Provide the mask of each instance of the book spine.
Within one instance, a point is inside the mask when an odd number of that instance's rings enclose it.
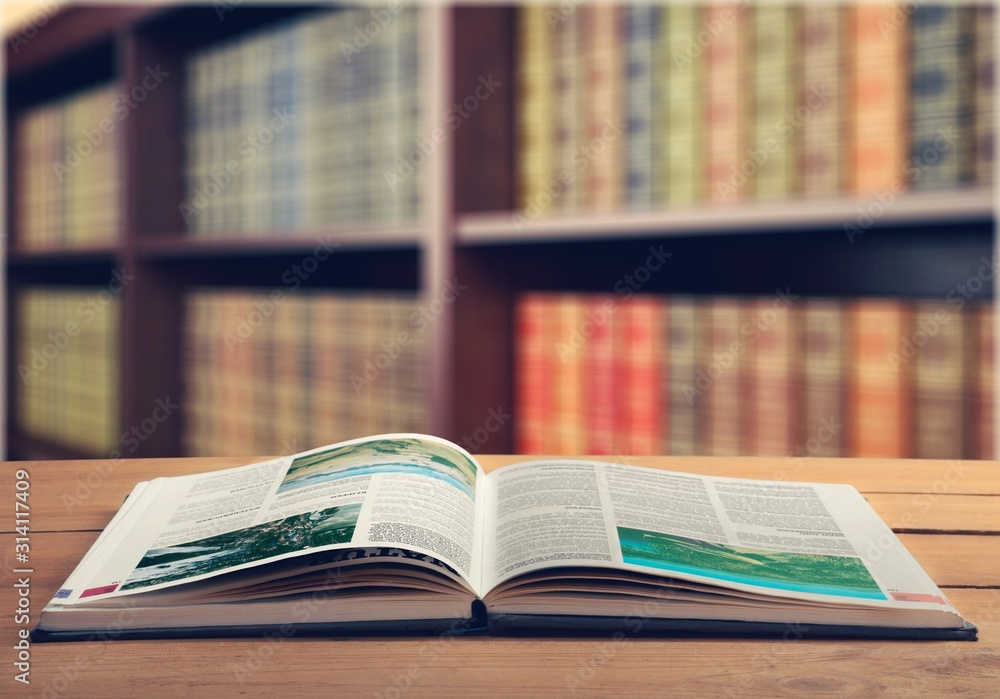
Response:
[[[538,206],[538,196],[543,193],[555,168],[554,140],[552,136],[554,108],[553,100],[554,69],[551,53],[552,37],[549,31],[544,7],[539,5],[518,8],[518,45],[516,52],[518,88],[517,92],[518,192],[517,205],[527,211],[548,208]],[[586,14],[587,7],[579,11]]]
[[[49,441],[99,456],[117,448],[129,447],[129,440],[119,442],[121,420],[118,382],[120,320],[118,298],[114,297],[82,322],[77,310],[94,299],[100,288],[28,286],[20,289],[14,300],[13,312],[17,341],[18,380],[13,389],[17,396],[17,413],[11,417],[22,431]],[[76,324],[79,331],[61,351],[51,358],[46,354],[46,366],[37,369],[37,355],[52,344],[52,328],[66,328],[71,323]]]
[[[995,132],[996,88],[994,75],[996,58],[995,51],[995,36],[996,26],[995,9],[992,4],[975,7],[974,60],[974,74],[975,78],[974,103],[975,181],[981,184],[992,183],[994,178],[995,160]]]
[[[624,199],[623,194],[625,173],[623,153],[627,152],[626,104],[622,98],[622,78],[624,74],[625,54],[622,47],[622,8],[610,5],[597,5],[584,8],[588,47],[586,62],[589,90],[585,141],[591,162],[587,170],[587,191],[590,208],[597,211],[615,211]]]
[[[802,328],[800,343],[803,418],[798,440],[793,450],[795,456],[813,456],[838,457],[843,455],[844,429],[844,371],[846,363],[843,306],[839,301],[810,300],[806,302],[801,318]]]
[[[714,5],[706,8],[705,19],[711,26],[720,26],[724,28],[707,48],[706,114],[705,119],[707,124],[706,147],[708,200],[717,205],[741,201],[746,195],[742,187],[740,168],[743,156],[746,82],[744,73],[745,57],[745,9]]]
[[[210,337],[207,332],[211,318],[211,303],[209,297],[197,291],[189,291],[184,298],[181,363],[184,368],[184,396],[187,403],[185,426],[181,436],[183,453],[190,456],[202,456],[204,447],[203,441],[207,432],[213,425],[204,424],[212,418],[208,408],[214,400],[212,394],[214,378],[207,369],[211,351]]]
[[[544,454],[545,431],[543,402],[543,395],[551,378],[545,374],[544,347],[544,324],[546,320],[542,296],[532,294],[521,297],[516,308],[516,365],[515,386],[516,452],[522,454]]]
[[[547,380],[553,384],[553,418],[550,428],[554,442],[552,453],[566,455],[582,453],[585,447],[583,401],[583,355],[586,347],[575,348],[574,336],[579,333],[585,316],[583,302],[578,296],[563,293],[553,298],[555,325],[554,343],[550,346],[552,354],[550,361],[555,372]]]
[[[581,66],[581,25],[580,12],[573,12],[567,16],[561,16],[554,28],[555,54],[555,128],[556,150],[554,156],[553,176],[557,178],[562,188],[558,196],[553,199],[554,208],[565,211],[574,211],[581,207],[582,175],[578,170],[578,163],[575,157],[583,142],[584,125],[581,118],[583,102],[582,86],[585,73]]]
[[[667,395],[664,400],[663,425],[662,432],[667,440],[661,452],[676,455],[692,455],[697,453],[698,440],[696,415],[697,401],[695,370],[698,357],[698,301],[689,297],[673,297],[663,307],[664,320],[662,326],[665,332],[665,354],[668,366],[661,378],[667,390]]]
[[[701,23],[703,15],[698,5],[670,5],[662,10],[664,21],[660,23],[661,37],[659,44],[660,54],[657,66],[661,76],[656,80],[662,91],[657,101],[664,113],[658,120],[658,127],[664,131],[664,144],[659,164],[659,186],[661,201],[669,207],[692,207],[703,199],[704,174],[701,126],[704,104],[702,83],[705,76],[704,68],[705,60],[695,40],[705,28]],[[719,31],[731,31],[723,25]]]
[[[622,10],[627,19],[628,55],[627,85],[629,114],[627,191],[629,204],[634,208],[643,209],[651,207],[654,200],[653,180],[654,176],[653,145],[653,95],[654,67],[657,63],[654,51],[654,36],[661,8],[646,6],[633,6]]]
[[[938,302],[921,302],[916,305],[912,340],[915,350],[913,377],[914,401],[914,457],[919,458],[962,458],[965,418],[964,379],[964,332],[962,314]]]
[[[614,299],[604,296],[591,296],[586,299],[587,308],[586,317],[593,325],[593,333],[585,348],[584,370],[585,374],[585,434],[587,454],[613,454],[615,446],[616,383],[615,366],[615,339],[618,315],[614,310]]]
[[[844,89],[846,82],[843,76],[845,58],[844,45],[844,9],[835,5],[804,5],[802,9],[801,50],[799,58],[801,66],[800,96],[810,111],[802,126],[800,165],[802,194],[807,197],[832,197],[841,193],[843,185],[844,160],[842,154],[843,139],[842,122],[845,99]]]
[[[652,455],[658,453],[663,415],[660,403],[661,374],[669,369],[658,360],[658,343],[662,342],[663,334],[660,329],[660,306],[666,303],[647,296],[636,296],[622,304],[623,322],[624,378],[622,408],[628,413],[627,426],[620,439],[628,455]]]
[[[752,328],[742,327],[750,330],[749,340],[755,331],[759,334],[749,351],[755,376],[744,381],[752,398],[750,419],[755,447],[753,454],[775,456],[788,454],[793,448],[794,421],[796,412],[792,376],[792,358],[794,335],[792,316],[793,310],[775,303],[773,298],[752,302],[753,316],[750,321]]]
[[[848,416],[849,456],[867,458],[908,458],[910,454],[910,421],[908,388],[910,367],[898,359],[910,327],[903,302],[875,300],[864,300],[855,303],[850,313],[852,367]]]
[[[742,363],[745,353],[745,346],[740,339],[741,305],[737,299],[713,298],[705,303],[705,325],[701,331],[699,344],[700,354],[696,375],[697,401],[699,405],[699,454],[737,456],[741,450],[741,425]]]
[[[337,395],[346,395],[353,399],[357,387],[345,381],[350,374],[341,371],[341,362],[346,352],[342,342],[340,302],[336,297],[328,293],[312,294],[306,301],[308,324],[310,330],[309,351],[311,359],[311,387],[309,405],[310,421],[309,432],[312,446],[331,443],[342,429],[337,410]]]
[[[747,157],[756,164],[756,173],[748,178],[747,188],[757,200],[787,199],[793,192],[796,177],[795,164],[799,140],[791,121],[797,108],[796,79],[793,38],[797,35],[797,12],[795,8],[776,5],[760,5],[752,9],[750,25],[753,39],[752,103],[750,123],[748,130]]]
[[[970,458],[988,460],[995,460],[997,456],[994,419],[995,389],[994,366],[995,362],[994,347],[996,332],[996,322],[993,302],[982,302],[968,314],[974,326],[974,334],[970,341],[975,343],[974,352],[974,371],[969,373],[975,378],[975,384],[971,392],[974,402],[974,438]]]
[[[962,156],[962,143],[956,143],[960,134],[967,133],[966,123],[971,100],[971,84],[963,77],[970,74],[964,48],[968,43],[968,13],[964,8],[937,6],[917,7],[911,21],[911,36],[909,58],[911,69],[910,92],[910,158],[913,165],[909,170],[911,183],[915,189],[930,189],[954,186],[967,179],[962,173],[971,169],[969,159]]]
[[[852,100],[854,107],[850,124],[852,171],[852,192],[865,196],[888,190],[900,191],[905,185],[904,164],[907,142],[905,113],[906,75],[906,34],[897,24],[893,14],[900,10],[896,5],[859,5],[851,8],[854,48],[850,70],[852,77]]]

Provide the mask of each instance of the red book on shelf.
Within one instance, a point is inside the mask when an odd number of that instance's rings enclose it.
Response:
[[[659,329],[659,300],[646,296],[636,296],[620,304],[620,316],[618,354],[618,367],[622,380],[618,387],[618,417],[621,421],[616,437],[616,443],[622,453],[636,455],[650,455],[658,453],[661,424],[660,387],[660,372],[666,370],[663,360],[662,334]]]
[[[865,457],[905,458],[910,456],[911,423],[907,391],[910,363],[897,359],[910,331],[905,304],[900,301],[878,300],[866,300],[855,303],[849,313],[849,322],[851,329],[851,373],[848,410],[849,450],[848,456]]]
[[[586,317],[592,325],[593,333],[585,346],[584,363],[585,437],[587,454],[613,454],[615,446],[616,383],[615,378],[615,325],[618,319],[614,299],[603,296],[588,297]]]
[[[549,453],[567,455],[582,453],[586,445],[584,435],[583,372],[586,344],[583,339],[584,302],[579,295],[562,294],[552,298],[555,336],[547,349],[551,354],[547,364],[552,367],[552,373],[547,377],[553,387],[552,396],[552,420],[548,425],[553,445]]]
[[[546,452],[545,401],[548,395],[551,378],[546,372],[545,343],[545,332],[546,322],[551,320],[548,316],[545,297],[535,294],[528,294],[519,299],[516,310],[516,327],[515,350],[516,355],[515,388],[516,452],[523,454],[541,454]]]

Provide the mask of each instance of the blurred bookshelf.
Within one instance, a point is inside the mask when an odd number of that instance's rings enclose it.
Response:
[[[914,14],[847,6],[666,6],[395,6],[380,7],[282,6],[65,7],[7,58],[7,428],[10,457],[32,458],[288,453],[375,431],[421,430],[447,437],[480,452],[800,454],[828,407],[847,427],[810,454],[977,458],[993,455],[992,281],[983,282],[952,323],[899,371],[858,348],[865,319],[888,306],[880,329],[915,339],[933,302],[943,303],[994,254],[992,11],[985,6],[926,6]],[[739,329],[785,289],[805,302],[792,307],[781,332],[760,332],[706,400],[681,401],[684,377],[712,367],[716,315]],[[761,163],[754,155],[820,82],[830,92]],[[600,340],[589,337],[569,355],[557,351],[609,299],[618,307]],[[861,406],[857,386],[882,380],[890,411]],[[840,349],[833,360],[808,344],[825,317]],[[935,150],[938,128],[956,124],[972,138]],[[864,429],[888,421],[897,437],[895,452]],[[930,147],[937,157],[915,177],[903,167]],[[105,327],[79,315],[96,298]],[[35,351],[53,366],[25,378]],[[583,153],[588,166],[560,182],[560,174]],[[680,322],[693,338],[687,349],[670,330]],[[620,286],[649,259],[639,286]],[[80,332],[64,341],[59,332],[75,319]],[[870,32],[881,20],[893,28],[885,37]],[[750,159],[754,173],[731,179]]]

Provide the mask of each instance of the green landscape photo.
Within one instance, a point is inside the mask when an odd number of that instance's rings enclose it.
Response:
[[[646,530],[617,527],[624,562],[671,571],[686,572],[719,579],[781,589],[877,599],[886,598],[862,561],[855,557],[779,552],[726,545]]]
[[[181,580],[310,548],[351,542],[361,507],[361,502],[305,513],[202,539],[148,551],[120,589],[127,590]]]
[[[278,489],[279,493],[311,485],[315,485],[350,477],[383,473],[399,473],[421,475],[439,480],[461,490],[474,499],[477,469],[475,463],[459,451],[439,443],[407,437],[396,437],[369,440],[335,447],[296,457],[292,462]]]

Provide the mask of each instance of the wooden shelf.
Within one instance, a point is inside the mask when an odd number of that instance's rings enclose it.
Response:
[[[75,460],[99,458],[108,458],[108,454],[93,454],[21,432],[15,427],[11,425],[7,429],[8,440],[7,447],[8,453],[16,456],[20,459],[35,460]]]
[[[34,268],[46,266],[87,265],[115,264],[120,254],[120,249],[116,246],[52,250],[16,250],[8,251],[6,257],[6,265],[11,268]]]
[[[466,214],[458,217],[457,236],[460,245],[510,244],[631,237],[688,236],[772,232],[807,233],[818,228],[839,228],[846,224],[858,225],[859,216],[866,211],[874,215],[872,228],[899,224],[973,221],[990,219],[995,215],[993,193],[990,189],[975,188],[947,191],[906,193],[885,209],[875,197],[795,201],[655,211],[628,211],[617,213],[577,213],[568,215],[552,214],[529,220],[516,212],[501,212]]]
[[[410,248],[420,246],[425,236],[424,230],[414,227],[364,229],[354,227],[305,233],[301,232],[288,233],[276,232],[269,237],[248,235],[211,238],[196,238],[188,234],[179,234],[147,237],[137,240],[138,256],[145,260],[165,260],[176,259],[243,256],[260,256],[278,254],[310,254],[319,246],[328,246],[339,252],[392,248]]]
[[[937,299],[978,269],[981,257],[996,252],[992,229],[997,216],[992,188],[904,193],[887,208],[875,198],[846,197],[667,210],[544,215],[528,221],[514,219],[517,141],[517,14],[513,6],[480,5],[426,8],[424,33],[428,79],[421,107],[426,135],[458,99],[476,92],[483,76],[493,76],[498,87],[445,141],[425,167],[424,219],[413,225],[363,226],[333,222],[316,231],[272,231],[268,238],[233,232],[231,237],[197,238],[187,233],[177,203],[185,198],[185,64],[193,53],[326,5],[239,6],[222,19],[212,5],[61,7],[25,46],[7,45],[7,124],[25,110],[89,85],[113,81],[123,89],[140,84],[147,66],[156,65],[171,75],[123,122],[122,241],[86,250],[17,250],[16,212],[18,179],[11,157],[7,163],[6,255],[8,377],[17,331],[9,319],[20,288],[29,285],[104,284],[114,268],[126,269],[135,279],[122,294],[122,424],[139,424],[156,398],[183,394],[182,335],[184,296],[191,288],[280,288],[285,272],[324,243],[336,246],[333,256],[302,284],[303,288],[404,290],[417,292],[425,303],[437,303],[443,282],[456,278],[469,288],[430,326],[429,412],[435,433],[458,440],[478,430],[491,409],[509,410],[514,398],[515,305],[524,291],[605,292],[646,257],[653,239],[667,239],[676,264],[644,286],[644,293],[751,295],[790,285],[803,294],[849,297],[885,295]],[[49,458],[81,458],[87,456],[21,433],[9,424],[11,453]],[[167,423],[133,455],[143,457],[180,455],[182,419]],[[512,421],[491,435],[486,449],[497,454],[514,451]],[[851,246],[841,230],[846,223],[876,233]],[[875,219],[868,230],[857,222],[866,211]],[[7,395],[8,415],[16,414],[16,396]],[[12,129],[7,128],[7,152],[16,151]]]

